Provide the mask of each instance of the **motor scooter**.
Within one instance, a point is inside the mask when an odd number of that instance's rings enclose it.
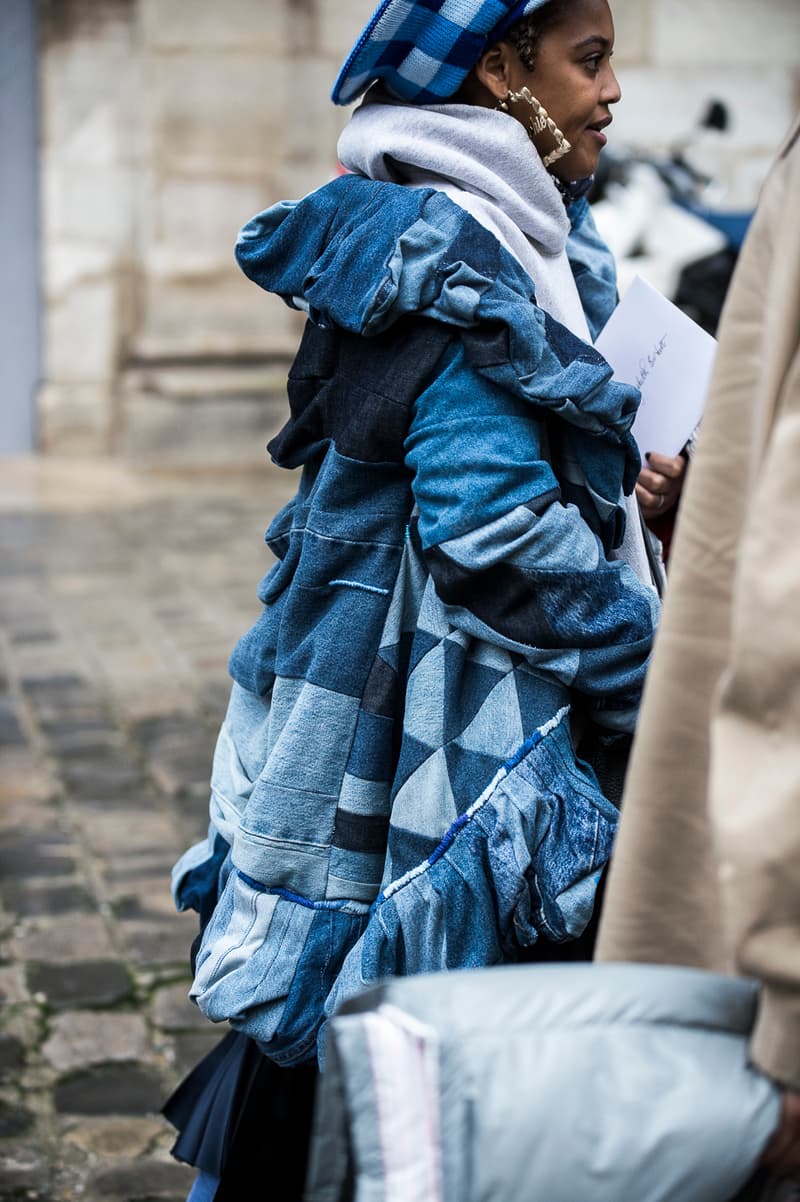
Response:
[[[589,197],[598,229],[616,256],[620,295],[639,274],[711,333],[715,334],[725,296],[752,213],[748,211],[731,211],[723,206],[724,195],[718,184],[691,163],[691,150],[702,131],[714,130],[722,134],[729,128],[729,113],[722,101],[710,101],[694,130],[659,158],[636,150],[606,151]]]

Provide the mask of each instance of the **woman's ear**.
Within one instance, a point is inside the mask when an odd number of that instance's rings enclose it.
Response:
[[[475,77],[491,94],[495,100],[502,100],[512,88],[511,82],[513,67],[512,55],[516,53],[513,47],[507,42],[501,41],[489,48],[480,58],[474,68]]]

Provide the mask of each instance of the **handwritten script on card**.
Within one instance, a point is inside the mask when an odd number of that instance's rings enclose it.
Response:
[[[652,351],[640,360],[638,373],[635,381],[636,387],[641,390],[651,371],[655,366],[659,358],[666,348],[668,337],[665,333],[655,345]]]
[[[641,393],[641,403],[632,430],[642,455],[654,450],[670,456],[678,455],[700,420],[704,407],[716,351],[716,341],[679,309],[638,276],[633,282],[596,341],[596,348],[612,366],[615,380],[637,386]]]

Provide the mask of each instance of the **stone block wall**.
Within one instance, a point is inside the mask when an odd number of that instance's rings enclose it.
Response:
[[[134,6],[117,0],[97,7],[93,15],[76,1],[51,0],[40,7],[41,67],[41,181],[45,383],[40,396],[40,434],[45,448],[107,450],[113,443],[114,394],[127,334],[135,322],[137,263],[137,194],[143,157],[143,132],[135,117],[141,84],[141,64],[136,52],[133,24]]]
[[[335,139],[348,114],[327,99],[336,70],[372,8],[372,0],[100,0],[39,0],[41,24],[43,299],[45,326],[45,381],[39,401],[43,450],[125,454],[172,462],[261,462],[266,440],[282,419],[285,406],[284,375],[302,325],[300,317],[244,279],[232,259],[236,231],[249,216],[280,198],[300,195],[330,178],[336,168]],[[686,132],[709,97],[726,100],[734,119],[730,135],[703,148],[709,170],[722,180],[731,207],[751,205],[770,158],[799,103],[800,2],[794,0],[615,0],[618,42],[616,60],[625,95],[614,128],[614,138],[661,149]]]
[[[615,114],[614,139],[662,152],[686,137],[711,98],[723,101],[732,121],[725,136],[700,138],[692,160],[718,182],[719,204],[730,209],[746,209],[754,206],[761,183],[776,150],[800,106],[800,3],[796,0],[766,0],[756,5],[749,0],[613,0],[618,35],[616,59],[624,96]]]

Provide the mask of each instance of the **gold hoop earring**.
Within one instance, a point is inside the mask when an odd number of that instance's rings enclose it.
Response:
[[[546,168],[571,151],[572,146],[549,115],[544,107],[532,94],[528,88],[525,86],[517,92],[508,91],[505,97],[499,100],[495,106],[498,110],[509,113],[511,103],[523,101],[531,107],[532,113],[527,126],[529,135],[532,141],[547,128],[557,142],[556,148],[543,157],[543,164]]]

